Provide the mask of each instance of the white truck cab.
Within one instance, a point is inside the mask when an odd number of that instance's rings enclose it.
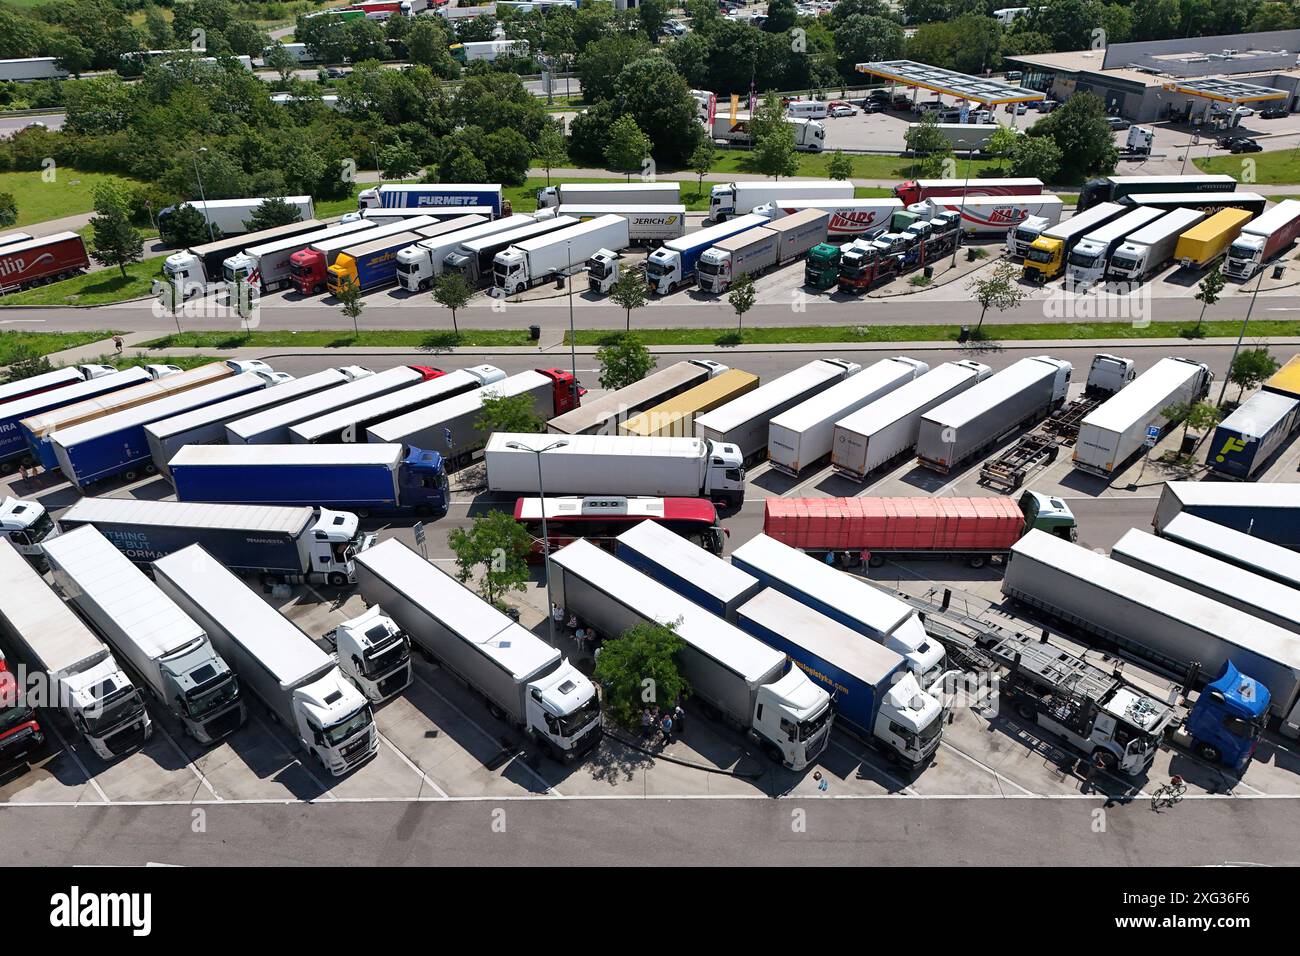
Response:
[[[0,500],[0,537],[9,541],[19,553],[29,558],[38,557],[42,554],[41,542],[53,534],[55,530],[53,521],[43,505],[35,501],[22,500],[7,496]]]
[[[620,256],[612,250],[601,248],[586,261],[586,269],[590,291],[607,295],[618,280],[620,271],[619,266]]]
[[[526,699],[526,730],[534,740],[544,743],[557,759],[566,763],[575,761],[580,749],[601,720],[599,701],[593,683],[566,659],[562,658],[556,668],[528,683]]]
[[[379,742],[370,703],[358,689],[344,677],[340,669],[336,668],[318,680],[296,689],[293,694],[294,731],[302,745],[312,754],[335,776],[340,776],[377,751]]]
[[[148,364],[142,367],[150,376],[152,380],[158,380],[172,375],[181,373],[183,369],[177,365],[169,364]]]
[[[73,675],[64,675],[61,680],[60,707],[89,743],[96,755],[105,760],[113,759],[132,747],[110,745],[110,739],[122,735],[129,736],[136,746],[152,734],[152,722],[139,691],[110,654],[97,664]]]
[[[112,365],[96,364],[84,364],[77,367],[82,373],[86,381],[90,381],[111,374],[115,373],[119,370]]]
[[[410,639],[377,604],[361,615],[340,624],[333,634],[339,666],[345,676],[373,703],[380,703],[398,694],[410,684],[412,677]]]
[[[1053,225],[1047,217],[1039,216],[1029,216],[1007,233],[1006,246],[1007,252],[1010,256],[1023,259],[1029,248],[1041,235],[1045,231]]]
[[[177,300],[181,301],[206,291],[208,283],[206,272],[201,260],[187,249],[168,255],[164,262],[162,268],[163,277],[154,279],[152,283],[152,294],[159,295],[170,289],[175,291]]]
[[[311,567],[313,574],[331,583],[345,578],[348,584],[356,584],[355,555],[376,544],[378,539],[376,532],[359,532],[360,519],[356,513],[321,508],[316,522],[311,531]]]
[[[876,739],[894,751],[891,758],[906,766],[914,768],[923,764],[937,748],[940,740],[945,710],[939,700],[920,686],[914,673],[908,671],[882,697],[873,730]]]
[[[792,666],[780,679],[757,689],[751,732],[774,757],[779,751],[781,763],[795,771],[804,770],[827,745],[833,710],[829,695],[797,667]]]

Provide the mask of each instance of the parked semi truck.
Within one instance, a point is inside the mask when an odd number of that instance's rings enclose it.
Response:
[[[234,236],[248,232],[245,224],[270,197],[243,198],[190,201],[160,210],[157,217],[161,228],[165,228],[167,220],[186,206],[191,207],[204,217],[205,222],[218,233],[225,236]],[[294,208],[301,223],[315,220],[314,204],[311,195],[281,197],[283,202]]]
[[[591,206],[605,204],[667,204],[674,205],[680,203],[680,182],[613,183],[566,183],[545,187],[539,190],[536,197],[538,210],[567,205]]]
[[[628,230],[627,244],[632,246],[658,243],[681,236],[685,233],[686,219],[686,206],[679,204],[674,205],[666,204],[606,203],[580,204],[571,203],[552,208],[554,215],[567,216],[585,222],[609,215],[621,217],[627,222]],[[539,210],[539,218],[548,214],[551,210]]]
[[[42,237],[0,245],[0,293],[16,292],[31,286],[65,279],[85,272],[90,264],[84,241],[78,233],[65,231]]]
[[[1285,199],[1243,227],[1237,238],[1230,244],[1223,267],[1224,274],[1243,281],[1248,280],[1266,265],[1292,246],[1300,235],[1300,200]]]
[[[757,579],[714,554],[653,521],[641,521],[618,535],[613,550],[619,559],[720,618],[735,625],[739,608],[764,589]]]
[[[152,734],[152,723],[140,693],[114,659],[108,647],[42,578],[29,562],[6,542],[0,542],[0,631],[10,646],[34,672],[44,676],[49,697],[48,707],[62,711],[98,757],[107,761],[139,749]]]
[[[1235,209],[1249,212],[1253,218],[1262,214],[1268,206],[1268,198],[1258,193],[1235,192],[1201,193],[1179,193],[1154,193],[1141,196],[1141,205],[1168,211],[1178,208],[1195,208],[1210,214],[1226,209]],[[1135,201],[1127,198],[1124,204],[1133,205]]]
[[[331,368],[296,379],[157,421],[149,423],[144,429],[154,466],[164,475],[170,475],[168,464],[175,452],[188,445],[225,443],[227,424],[352,381],[352,375],[347,368]]]
[[[145,427],[149,423],[264,389],[267,385],[266,379],[257,372],[247,372],[55,432],[50,437],[50,443],[63,476],[81,491],[98,482],[119,476],[133,481],[141,472],[149,474],[155,470]]]
[[[1173,517],[1157,532],[1163,537],[1294,589],[1300,589],[1300,553],[1194,515],[1185,513]]]
[[[492,219],[510,211],[503,206],[503,192],[501,184],[385,184],[360,191],[358,195],[358,209],[425,209],[433,213],[454,214],[480,207],[489,207]]]
[[[971,498],[944,497],[768,498],[765,503],[764,533],[783,543],[818,557],[829,558],[844,566],[882,567],[889,560],[927,558],[963,559],[972,568],[981,568],[991,559],[1003,559],[1017,539],[1034,527],[1070,540],[1076,539],[1077,527],[1073,513],[1061,498],[1026,490],[1016,502],[1003,497]]]
[[[651,292],[663,295],[674,291],[695,279],[697,263],[704,252],[723,240],[767,223],[766,217],[757,214],[741,215],[730,221],[702,229],[667,242],[650,254],[645,263],[645,275]]]
[[[1195,592],[1250,616],[1263,620],[1294,634],[1300,634],[1300,603],[1293,588],[1174,541],[1134,527],[1111,547],[1110,557],[1116,561]]]
[[[326,225],[323,221],[308,218],[301,221],[248,234],[222,237],[169,255],[163,262],[162,277],[152,281],[152,293],[157,296],[166,292],[179,302],[196,294],[203,294],[217,287],[224,279],[224,262],[230,257],[247,249],[318,232]]]
[[[1104,202],[1116,202],[1127,197],[1135,197],[1135,202],[1141,202],[1146,194],[1178,192],[1235,192],[1237,182],[1231,176],[1220,174],[1200,175],[1148,176],[1111,176],[1095,178],[1085,182],[1078,197],[1077,210],[1082,211]]]
[[[1206,467],[1218,476],[1239,480],[1249,480],[1262,468],[1266,466],[1274,455],[1300,426],[1300,398],[1260,390],[1244,402],[1217,426],[1206,453]]]
[[[413,678],[410,638],[377,603],[358,616],[345,621],[323,637],[335,645],[335,657],[344,676],[372,703],[380,703],[395,696],[409,686]]]
[[[1158,502],[1153,526],[1158,534],[1175,515],[1187,513],[1290,549],[1300,549],[1300,486],[1293,483],[1273,483],[1251,484],[1181,481],[1169,481],[1164,484]]]
[[[1151,277],[1173,259],[1180,236],[1206,218],[1203,210],[1182,208],[1165,212],[1157,219],[1127,236],[1113,252],[1106,269],[1106,275],[1110,278],[1142,282]]]
[[[107,376],[118,372],[113,366],[97,364],[86,364],[62,368],[18,379],[0,385],[0,406],[40,394],[67,388]]]
[[[214,648],[203,630],[94,527],[81,527],[46,542],[45,553],[56,587],[132,669],[157,703],[179,721],[189,735],[204,745],[216,742],[241,727],[246,715],[236,676]]]
[[[857,363],[835,359],[810,362],[720,407],[695,417],[696,435],[718,444],[734,444],[746,460],[765,454],[768,446],[768,426],[771,419],[859,372],[861,368]]]
[[[291,283],[292,256],[318,242],[348,236],[375,227],[376,223],[370,220],[361,219],[355,221],[332,224],[314,231],[246,248],[225,259],[222,265],[223,278],[228,287],[232,288],[242,280],[246,280],[259,294],[273,291]]]
[[[866,581],[848,574],[764,534],[759,534],[734,551],[731,558],[733,564],[760,580],[766,587],[774,589],[839,622],[857,633],[902,655],[923,688],[929,688],[942,673],[945,661],[944,648],[926,633],[924,624],[915,610],[905,603]]]
[[[1131,207],[1116,203],[1104,203],[1083,213],[1078,213],[1066,220],[1046,230],[1030,244],[1025,254],[1023,272],[1025,278],[1037,282],[1045,282],[1057,277],[1064,271],[1068,256],[1076,244],[1091,232],[1131,211]]]
[[[235,671],[242,687],[259,697],[270,713],[322,767],[336,777],[344,775],[374,756],[380,743],[369,701],[341,673],[338,664],[305,634],[199,546],[194,545],[156,561],[152,567],[159,587],[206,632],[216,649]]]
[[[573,409],[580,404],[579,389],[570,372],[555,367],[519,373],[484,388],[471,391],[366,428],[367,442],[398,442],[422,448],[437,449],[442,452],[445,466],[450,470],[464,467],[477,457],[489,437],[478,426],[485,398],[527,395],[532,396],[534,413],[543,420]]]
[[[364,441],[367,428],[378,423],[467,392],[493,384],[506,378],[505,373],[492,365],[482,365],[467,369],[456,370],[374,398],[345,406],[320,416],[297,423],[289,429],[290,442],[296,444],[314,444]]]
[[[567,435],[588,434],[616,434],[620,423],[633,415],[678,395],[697,385],[728,371],[728,366],[709,360],[702,359],[682,361],[655,371],[637,382],[611,392],[598,399],[551,419],[547,426],[548,432]]]
[[[377,242],[391,236],[413,232],[436,225],[438,221],[435,217],[426,215],[373,225],[361,231],[319,239],[290,255],[290,281],[294,291],[304,296],[318,294],[326,290],[331,275],[330,270],[343,254],[355,251],[360,245]]]
[[[1116,474],[1145,447],[1149,428],[1156,427],[1162,432],[1178,423],[1164,414],[1173,406],[1191,406],[1208,392],[1213,376],[1206,364],[1183,358],[1164,358],[1086,416],[1080,424],[1072,458],[1073,467],[1109,479]]]
[[[448,504],[448,481],[440,453],[400,444],[357,443],[332,445],[204,445],[184,447],[171,461],[172,480],[179,501],[283,505],[306,504],[353,512],[364,518],[376,513],[444,514]]]
[[[361,292],[367,292],[396,281],[396,253],[425,237],[420,232],[408,231],[365,242],[342,251],[327,271],[326,287],[328,292],[336,297],[350,286]]]
[[[384,395],[391,394],[437,376],[437,370],[427,367],[400,366],[377,374],[358,365],[341,369],[348,380],[326,390],[240,418],[226,424],[226,442],[231,445],[252,444],[286,444],[290,442],[290,429],[298,423]]]
[[[360,532],[356,514],[307,506],[286,507],[94,497],[81,499],[59,516],[58,527],[63,534],[86,525],[93,527],[130,560],[143,566],[196,543],[230,570],[293,583],[325,583],[338,588],[355,582],[354,556],[376,542],[376,534]]]
[[[700,415],[726,404],[760,387],[758,376],[738,369],[730,369],[707,381],[627,419],[619,425],[619,434],[642,437],[692,437],[695,433],[695,419]]]
[[[1110,257],[1126,237],[1162,216],[1161,210],[1140,206],[1129,211],[1086,235],[1074,245],[1067,257],[1067,281],[1080,290],[1086,289],[1103,279]]]
[[[45,733],[37,719],[36,711],[27,700],[27,695],[20,687],[16,675],[8,669],[4,655],[0,651],[0,771],[7,775],[11,768],[27,763],[32,755],[40,751],[45,742]]]
[[[932,470],[947,474],[1024,423],[1043,418],[1050,410],[1061,406],[1067,397],[1072,367],[1071,363],[1046,356],[1038,356],[1020,360],[975,385],[971,389],[924,413],[921,418],[917,443],[918,463]]]
[[[771,268],[780,267],[804,255],[813,247],[827,238],[828,214],[821,210],[807,209],[723,240],[702,254],[697,265],[697,277],[701,289],[720,294],[726,292],[740,275],[756,276]]]
[[[629,227],[627,218],[616,215],[604,215],[587,221],[580,221],[575,217],[555,217],[571,219],[574,224],[561,230],[517,242],[496,253],[492,262],[493,286],[507,294],[517,294],[557,275],[566,275],[575,270],[585,268],[586,260],[601,249],[621,250],[629,245]]]
[[[29,558],[37,568],[44,570],[42,542],[55,531],[54,524],[46,508],[37,501],[17,499],[6,495],[0,498],[0,537],[6,540],[21,554]]]
[[[740,115],[733,119],[730,115],[715,115],[710,128],[711,138],[716,141],[722,141],[728,144],[743,147],[751,146],[753,141],[752,120],[748,115]],[[824,149],[826,130],[825,123],[804,117],[786,117],[785,122],[792,130],[795,150],[810,152],[818,152]]]
[[[382,605],[413,641],[485,699],[492,713],[517,727],[561,761],[571,762],[599,743],[602,734],[600,704],[593,684],[558,651],[400,542],[390,539],[357,557],[361,594],[370,605]]]
[[[727,724],[736,727],[771,757],[794,771],[802,770],[826,748],[834,717],[828,693],[815,685],[779,651],[769,647],[638,570],[583,539],[558,551],[551,559],[557,601],[605,634],[615,637],[642,622],[669,626],[684,644],[677,658],[680,673],[690,684],[695,697],[714,709]]]
[[[860,482],[879,468],[913,451],[916,445],[923,415],[992,375],[992,370],[987,366],[967,359],[953,363],[945,363],[833,423],[831,463],[836,473]]]
[[[693,438],[650,438],[604,435],[573,435],[540,457],[541,481],[547,494],[683,497],[701,497],[724,500],[736,506],[743,499],[745,470],[739,450],[734,445]],[[489,437],[484,453],[489,491],[538,494],[538,457],[530,450],[554,443],[534,435],[496,432]]]
[[[542,219],[531,220],[515,229],[480,236],[463,241],[455,250],[446,254],[443,261],[443,272],[456,272],[463,276],[469,285],[476,288],[490,284],[493,276],[493,265],[497,254],[515,244],[561,231],[578,224],[576,218],[565,216],[555,216]]]
[[[769,423],[767,457],[774,469],[796,477],[804,469],[822,461],[831,454],[836,423],[858,410],[876,402],[929,371],[927,363],[901,356],[881,360],[843,381],[772,418]]]
[[[533,217],[525,215],[512,215],[489,221],[482,221],[464,227],[456,231],[421,240],[399,252],[397,258],[397,278],[399,286],[408,292],[426,291],[444,271],[446,257],[464,243],[512,230],[533,222]]]
[[[905,205],[909,206],[927,199],[959,197],[996,196],[1029,196],[1042,194],[1044,185],[1041,180],[1034,178],[982,178],[964,179],[953,178],[945,179],[907,180],[894,187],[894,193]]]
[[[151,381],[148,371],[136,367],[119,372],[113,372],[86,380],[78,378],[76,384],[38,392],[0,404],[0,473],[7,472],[21,465],[29,466],[36,461],[24,437],[20,424],[23,420],[129,387]]]
[[[874,235],[887,230],[893,215],[903,209],[903,201],[896,199],[791,199],[781,198],[756,206],[750,211],[775,220],[809,210],[825,211],[828,215],[827,235],[830,242],[839,242],[854,238]]]
[[[1203,220],[1180,236],[1175,248],[1174,259],[1184,269],[1205,269],[1225,254],[1244,227],[1253,217],[1248,210],[1234,209],[1222,209]]]
[[[711,187],[708,221],[720,222],[730,217],[744,216],[769,203],[793,200],[818,201],[845,201],[854,199],[854,187],[851,182],[834,180],[788,180],[784,182],[747,181],[716,184]]]
[[[1288,631],[1077,545],[1034,530],[1014,545],[1001,588],[1004,594],[1072,627],[1077,632],[1107,641],[1193,687],[1219,674],[1230,661],[1263,683],[1272,694],[1272,713],[1282,719],[1282,731],[1292,737],[1300,733],[1300,716],[1294,712],[1300,689],[1300,645]]]

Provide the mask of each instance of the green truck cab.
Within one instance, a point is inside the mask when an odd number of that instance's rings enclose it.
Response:
[[[841,247],[824,242],[816,245],[808,252],[805,261],[805,285],[822,290],[832,288],[837,284],[841,255]]]
[[[1025,533],[1034,528],[1073,542],[1077,540],[1077,525],[1075,517],[1067,504],[1061,498],[1026,490],[1021,496],[1018,503],[1025,518]]]

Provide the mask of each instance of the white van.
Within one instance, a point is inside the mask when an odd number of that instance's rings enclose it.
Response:
[[[817,119],[827,118],[828,112],[827,103],[820,101],[795,101],[788,104],[786,109],[787,115],[794,118]]]

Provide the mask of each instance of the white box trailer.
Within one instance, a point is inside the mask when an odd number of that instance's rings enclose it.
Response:
[[[554,215],[571,217],[582,222],[608,215],[620,216],[628,222],[628,241],[630,245],[645,244],[664,241],[682,236],[685,232],[686,220],[686,209],[685,205],[606,203],[602,204],[565,204],[555,208]]]
[[[557,602],[591,624],[602,634],[612,638],[643,622],[670,626],[684,645],[676,660],[694,695],[709,705],[726,721],[759,743],[763,751],[792,769],[801,770],[827,746],[833,715],[828,693],[814,685],[798,668],[791,667],[786,656],[584,539],[556,551],[551,560]],[[782,724],[803,729],[793,740]]]
[[[1242,483],[1191,481],[1169,481],[1164,484],[1157,505],[1153,526],[1157,533],[1162,533],[1164,526],[1177,514],[1188,513],[1290,549],[1300,549],[1300,484],[1289,482]]]
[[[1183,681],[1193,666],[1199,667],[1200,681],[1213,680],[1229,661],[1268,687],[1272,695],[1271,712],[1295,725],[1294,709],[1300,690],[1300,644],[1291,633],[1262,620],[1035,528],[1014,544],[1001,584],[1003,593],[1071,626],[1077,630],[1103,639]]]
[[[239,728],[245,720],[245,710],[234,673],[213,647],[203,629],[190,618],[139,569],[94,527],[81,527],[46,541],[44,549],[55,584],[75,609],[96,628],[118,655],[134,669],[155,698],[199,743],[211,744]]]
[[[1053,408],[1061,405],[1067,396],[1072,368],[1070,363],[1043,355],[1022,359],[977,384],[968,391],[923,414],[917,440],[918,462],[926,467],[946,474],[1024,423],[1043,417]]]
[[[397,279],[400,287],[409,292],[425,291],[444,270],[446,257],[464,243],[513,230],[535,221],[531,216],[519,214],[483,222],[432,238],[424,239],[399,251],[397,258]]]
[[[1145,446],[1148,427],[1158,427],[1162,433],[1174,424],[1163,415],[1173,405],[1194,403],[1206,394],[1213,376],[1206,364],[1183,358],[1164,358],[1087,415],[1081,422],[1072,458],[1073,467],[1108,479],[1122,470],[1126,463]]]
[[[250,285],[260,293],[273,291],[289,283],[291,272],[291,258],[293,254],[318,242],[351,235],[360,231],[374,228],[376,224],[369,220],[361,220],[337,223],[304,235],[281,239],[248,248],[225,259],[223,263],[224,280],[231,288],[241,278],[247,277]]]
[[[45,676],[56,699],[47,703],[65,713],[99,758],[112,759],[141,747],[151,734],[152,723],[139,692],[114,659],[108,647],[54,590],[26,559],[6,540],[0,540],[0,634],[34,671]]]
[[[174,207],[177,212],[184,205],[191,206],[202,215],[209,224],[227,236],[239,235],[248,232],[245,223],[259,207],[271,197],[255,197],[243,199],[193,200]],[[310,195],[279,197],[297,211],[300,221],[305,222],[315,219],[314,203]],[[170,214],[169,210],[159,211],[159,219]]]
[[[1167,211],[1159,218],[1127,236],[1111,255],[1106,271],[1108,277],[1143,282],[1172,260],[1180,236],[1207,216],[1205,211],[1193,208],[1181,208]]]
[[[496,253],[492,266],[494,286],[510,294],[516,294],[559,275],[566,275],[574,271],[585,269],[587,259],[602,249],[621,250],[629,245],[629,220],[619,215],[604,215],[584,222],[575,221],[570,227],[522,241]]]
[[[904,208],[901,199],[866,199],[815,200],[807,199],[780,199],[760,205],[751,211],[775,220],[807,210],[813,209],[826,212],[828,216],[827,241],[836,242],[856,237],[870,237],[888,230],[893,215]]]
[[[786,181],[747,181],[718,184],[711,187],[709,220],[715,222],[724,220],[729,217],[748,214],[757,207],[769,203],[793,200],[850,200],[854,198],[854,186],[850,181],[828,180],[788,180]]]
[[[609,393],[550,420],[547,426],[548,432],[567,435],[588,434],[617,434],[618,425],[624,420],[673,397],[728,370],[728,366],[709,360],[682,360],[652,373],[639,381]]]
[[[778,255],[778,236],[769,226],[758,226],[735,235],[724,238],[702,253],[696,266],[697,282],[701,290],[719,294],[727,291],[736,277],[743,274],[757,276],[776,264]]]
[[[1170,518],[1159,532],[1161,536],[1300,591],[1300,553],[1191,514],[1183,513]]]
[[[771,223],[768,228],[777,235],[777,252],[776,265],[781,266],[803,256],[814,246],[827,240],[830,214],[822,209],[806,209],[785,216]]]
[[[721,444],[735,444],[745,460],[764,454],[768,446],[768,426],[771,419],[858,372],[861,366],[853,362],[836,359],[810,362],[718,408],[695,417],[696,436]]]
[[[425,376],[420,370],[406,366],[401,366],[379,373],[369,373],[343,385],[231,422],[226,426],[227,444],[284,444],[290,442],[290,429],[297,424],[320,416],[336,409],[340,409],[406,388],[424,380]]]
[[[577,224],[577,220],[571,217],[555,216],[542,219],[532,219],[514,229],[476,237],[463,242],[444,256],[443,272],[459,272],[473,288],[492,283],[495,255],[513,245],[551,233],[561,231]]]
[[[902,386],[928,372],[927,363],[901,356],[881,360],[793,408],[774,417],[769,424],[768,459],[773,468],[795,477],[805,468],[822,460],[831,454],[836,423],[852,413],[893,393]]]
[[[876,469],[914,450],[918,438],[922,415],[992,375],[991,367],[968,359],[953,363],[945,363],[834,423],[831,454],[831,466],[839,474],[861,482]]]
[[[194,444],[225,444],[227,424],[260,412],[349,382],[353,378],[345,369],[328,369],[231,399],[145,425],[145,433],[154,465],[163,475],[169,475],[168,462],[184,446]]]
[[[1060,223],[1065,203],[1059,196],[1048,194],[1031,195],[968,195],[963,203],[962,196],[928,196],[928,201],[937,207],[959,213],[961,231],[968,236],[1003,236],[1029,218],[1041,220],[1043,229]]]
[[[1111,549],[1111,559],[1207,597],[1296,634],[1300,634],[1300,604],[1295,589],[1173,541],[1135,528],[1128,531]]]
[[[547,494],[724,498],[736,502],[744,497],[744,470],[739,452],[698,438],[625,436],[619,435],[574,435],[540,457],[541,479]],[[553,444],[543,436],[498,432],[489,437],[484,453],[490,492],[538,494],[538,457],[527,449]]]
[[[379,739],[369,702],[358,689],[345,679],[334,658],[324,652],[303,632],[199,546],[193,545],[154,562],[154,575],[159,587],[202,627],[224,660],[234,669],[242,686],[258,696],[279,723],[296,738],[297,742],[335,776],[341,776],[371,758],[378,750]]]
[[[591,206],[609,204],[666,204],[675,205],[680,202],[680,182],[632,183],[612,183],[565,183],[540,189],[537,194],[537,208],[542,209],[564,205]]]
[[[9,82],[28,82],[47,79],[66,79],[70,74],[57,65],[58,57],[30,57],[0,60],[0,81]]]
[[[372,425],[505,379],[505,373],[492,365],[480,365],[472,368],[456,370],[359,403],[346,406],[294,425],[289,430],[291,444],[365,441],[366,429]]]
[[[1067,278],[1077,286],[1085,288],[1102,279],[1111,254],[1128,235],[1150,224],[1163,215],[1162,210],[1140,206],[1086,234],[1070,251],[1067,257]]]
[[[591,681],[554,648],[400,542],[391,539],[357,556],[360,591],[369,605],[382,607],[412,640],[486,699],[490,709],[548,748],[558,759],[571,761],[598,742],[601,736],[600,704]]]

